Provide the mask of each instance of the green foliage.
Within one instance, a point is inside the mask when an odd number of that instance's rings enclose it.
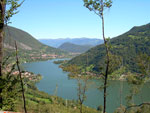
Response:
[[[0,15],[0,23],[6,23],[4,24],[11,23],[9,22],[11,17],[19,12],[18,9],[22,4],[23,4],[24,0],[3,0],[2,2],[1,0],[1,4],[3,8],[2,10],[1,8]]]
[[[144,79],[143,78],[141,75],[131,73],[127,73],[128,77],[127,75],[127,80],[129,84],[138,85],[142,85],[144,83]]]
[[[68,61],[66,60],[56,60],[58,61],[54,61],[53,63],[58,64],[62,64]]]
[[[90,11],[94,11],[97,15],[101,17],[103,14],[104,9],[106,8],[110,8],[112,5],[112,1],[110,0],[103,0],[105,1],[101,0],[83,0],[84,2],[84,6],[88,8]]]
[[[90,65],[86,67],[85,70],[85,71],[90,72],[93,70],[94,66],[95,65]]]
[[[20,89],[19,78],[16,74],[16,76],[12,75],[12,73],[15,69],[16,63],[12,62],[11,61],[11,57],[14,55],[11,55],[5,58],[4,59],[3,63],[2,64],[2,69],[3,75],[1,79],[3,80],[0,83],[0,87],[3,89],[1,95],[3,99],[3,102],[1,104],[3,105],[2,110],[11,110],[9,111],[13,110],[14,112],[15,108],[14,107],[16,103],[17,95],[18,97],[20,93]]]
[[[122,63],[122,57],[120,56],[109,53],[109,58],[110,60],[108,74],[110,74],[114,72],[114,71],[119,69],[121,67]]]
[[[1,85],[3,89],[2,93],[3,103],[3,108],[1,109],[5,110],[14,111],[16,110],[15,107],[14,107],[17,101],[16,100],[18,95],[19,97],[20,92],[20,88],[19,79],[17,76],[7,75],[3,75],[3,83]]]
[[[80,68],[76,65],[69,65],[63,68],[64,71],[67,71],[72,72],[70,73],[74,76],[80,74],[78,73],[82,73],[81,72]]]
[[[139,54],[141,55],[137,56],[137,63],[140,69],[140,73],[143,74],[143,77],[150,77],[150,56],[149,56],[146,54]]]
[[[109,79],[113,80],[117,80],[123,75],[127,73],[126,67],[122,66],[120,68],[116,70],[112,73],[109,75]],[[123,77],[122,79],[124,79]]]
[[[25,0],[6,0],[6,4],[8,8],[9,7],[10,8],[6,11],[5,16],[5,21],[8,22],[12,16],[18,13],[17,9],[21,6],[24,1]],[[19,4],[19,2],[20,2],[20,3]]]

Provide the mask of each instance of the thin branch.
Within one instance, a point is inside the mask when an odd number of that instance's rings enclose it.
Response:
[[[3,61],[2,66],[3,67],[9,59],[11,56],[10,54],[7,58],[6,56],[6,59]]]
[[[140,107],[144,105],[150,105],[150,103],[146,102],[148,103],[142,103],[138,105],[135,105],[129,106],[126,108],[124,113],[126,113],[128,109],[135,107]]]
[[[21,75],[21,71],[19,66],[19,62],[18,53],[17,54],[18,51],[16,42],[15,40],[15,44],[16,54],[16,62],[19,73],[20,80],[22,89],[22,93],[24,105],[24,109],[25,113],[27,113],[26,104],[24,92],[24,86],[23,81]]]
[[[93,10],[95,14],[99,16],[100,17],[102,16],[94,10]]]

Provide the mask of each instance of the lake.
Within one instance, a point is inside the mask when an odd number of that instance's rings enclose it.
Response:
[[[49,94],[54,95],[54,94],[65,99],[72,99],[77,100],[77,89],[78,85],[77,80],[68,78],[68,72],[63,72],[61,68],[60,69],[58,64],[55,64],[52,62],[59,59],[55,59],[53,60],[46,61],[27,63],[23,64],[24,69],[27,71],[32,72],[36,74],[40,74],[44,77],[43,78],[40,82],[36,84],[37,88],[41,91],[43,91]],[[128,82],[114,81],[109,81],[109,86],[107,90],[108,91],[107,98],[107,112],[109,113],[113,113],[113,112],[120,104],[121,103],[125,104],[126,102],[125,97],[129,94],[130,86],[126,83]],[[84,104],[90,107],[97,108],[97,106],[102,105],[103,105],[103,91],[101,91],[97,89],[97,87],[104,83],[100,80],[90,80],[89,83],[88,91],[86,92],[87,98]],[[134,97],[134,102],[138,104],[139,104],[144,101],[150,101],[150,84],[146,83],[148,84],[145,84],[141,91],[138,95]],[[58,86],[58,88],[55,87]]]

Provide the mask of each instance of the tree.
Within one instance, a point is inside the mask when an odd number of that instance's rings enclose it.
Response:
[[[109,70],[110,59],[109,56],[109,49],[106,37],[105,38],[104,23],[104,12],[105,8],[110,8],[112,5],[112,1],[110,0],[103,0],[105,1],[101,0],[83,0],[84,2],[84,6],[90,10],[90,11],[94,11],[95,14],[99,16],[102,20],[102,31],[105,48],[106,54],[106,67],[104,75],[104,107],[103,111],[104,109],[103,113],[107,112],[106,111],[106,95],[107,89],[106,91],[107,87],[107,82]]]
[[[83,79],[83,80],[82,82],[81,78],[77,78],[78,84],[78,98],[80,106],[80,113],[82,113],[83,108],[82,110],[83,102],[85,101],[86,97],[87,86],[88,78]]]
[[[9,21],[11,17],[17,13],[18,13],[17,8],[21,6],[23,2],[23,1],[19,3],[19,1],[22,1],[20,0],[0,0],[0,83],[2,80],[2,69],[3,53],[3,43],[4,31],[3,33],[4,25]],[[1,92],[2,94],[2,89],[0,86],[0,108],[2,108],[2,99]],[[8,10],[6,10],[6,5],[7,7]]]
[[[150,59],[149,55],[148,55],[144,53],[143,54],[137,55],[137,59],[135,60],[138,62],[136,62],[139,68],[139,71],[140,73],[136,75],[134,74],[127,74],[130,75],[127,79],[127,82],[132,85],[130,92],[130,95],[127,96],[128,101],[130,102],[128,106],[125,109],[124,113],[125,113],[130,110],[134,110],[137,111],[137,113],[138,113],[138,109],[139,107],[140,112],[144,113],[145,111],[145,113],[149,112],[149,109],[147,109],[146,106],[149,108],[150,108],[150,103],[148,102],[144,102],[138,105],[134,104],[134,100],[132,103],[133,97],[133,96],[139,93],[139,92],[142,88],[144,84],[144,83],[148,81],[150,76]]]
[[[86,100],[86,92],[88,89],[87,85],[88,87],[88,77],[86,77],[87,73],[86,72],[92,69],[88,67],[88,68],[82,70],[76,65],[72,65],[68,67],[68,69],[70,73],[70,75],[75,76],[77,76],[77,81],[78,85],[77,92],[79,93],[77,93],[79,105],[80,105],[80,113],[83,113],[83,109],[82,109],[84,101]],[[81,76],[84,76],[83,80],[82,78],[81,80]]]

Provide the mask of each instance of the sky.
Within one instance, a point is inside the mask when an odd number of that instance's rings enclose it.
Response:
[[[19,9],[19,13],[13,16],[10,21],[13,23],[9,25],[11,26],[21,29],[27,32],[37,39],[46,39],[67,38],[79,38],[83,37],[92,38],[98,38],[102,39],[102,29],[101,18],[94,13],[83,6],[84,5],[83,0],[26,0],[23,4]],[[126,32],[135,26],[139,26],[150,23],[150,0],[113,0],[113,3],[111,8],[105,11],[104,17],[105,21],[105,36],[108,37],[112,38],[122,34]]]

